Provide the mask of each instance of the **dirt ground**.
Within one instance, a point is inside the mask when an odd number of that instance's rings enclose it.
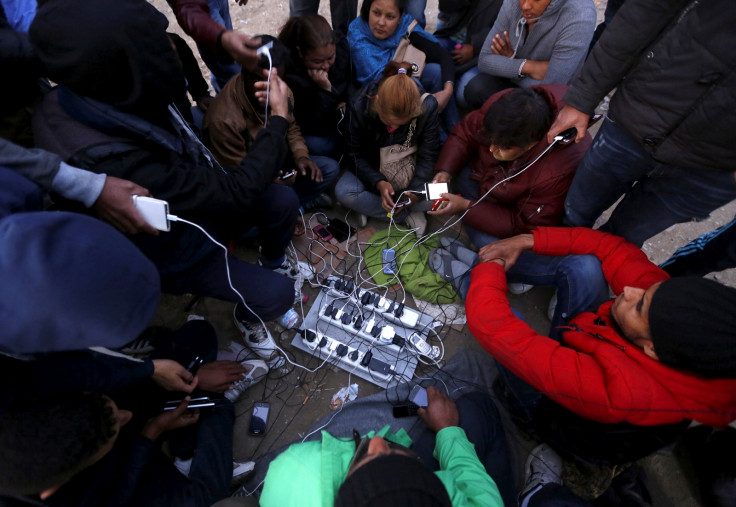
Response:
[[[236,403],[235,458],[241,460],[253,459],[302,438],[314,423],[331,413],[328,407],[333,393],[349,383],[348,375],[342,370],[329,364],[313,373],[294,367],[285,367],[270,373],[266,382],[253,387]],[[638,463],[648,474],[648,485],[658,506],[700,506],[687,464],[665,451],[651,456]],[[170,327],[181,325],[189,313],[203,315],[214,324],[223,345],[231,340],[239,341],[239,335],[232,321],[232,305],[213,299],[188,296],[165,296],[154,323]],[[673,227],[646,242],[643,248],[652,261],[659,263],[688,241],[731,220],[736,212],[736,202],[714,212],[707,221],[691,222]],[[288,16],[288,1],[250,0],[245,7],[231,1],[230,6],[234,29],[253,35],[263,33],[276,35]],[[546,312],[551,293],[548,288],[538,287],[524,295],[510,297],[513,306],[521,311],[532,327],[545,334],[549,325]],[[265,398],[272,404],[268,435],[262,438],[248,436],[247,429],[252,403]],[[460,330],[447,327],[441,331],[446,348],[446,359],[462,348],[483,351],[465,327]],[[312,369],[321,363],[301,351],[289,347],[295,332],[274,325],[272,332],[279,342],[292,356],[295,361]],[[524,459],[533,444],[512,430],[510,437],[516,445],[515,469],[519,481]],[[165,0],[148,0],[170,18],[170,29],[184,35],[177,25]],[[433,31],[437,16],[437,0],[428,0],[426,13],[429,31]],[[711,275],[729,285],[736,286],[736,269]],[[359,397],[381,391],[378,387],[359,379]],[[247,248],[238,248],[237,255],[249,260],[255,260],[255,250]],[[319,13],[329,19],[329,2],[322,0]],[[345,215],[345,209],[337,207],[329,214],[336,217]],[[605,4],[596,1],[601,21]],[[307,288],[304,292],[313,301],[316,291]],[[381,225],[372,221],[368,224],[378,229]],[[201,65],[204,75],[208,77],[207,69]],[[439,225],[431,221],[430,229]],[[353,267],[345,265],[345,270],[350,271]]]

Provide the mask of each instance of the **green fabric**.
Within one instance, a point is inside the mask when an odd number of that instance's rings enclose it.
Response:
[[[323,430],[322,440],[294,444],[272,461],[267,472],[260,501],[261,507],[333,507],[335,496],[346,476],[349,464],[355,452],[355,445],[353,439],[338,439]],[[458,427],[449,427],[438,432],[435,453],[442,469],[436,473],[444,485],[455,507],[478,505],[489,507],[503,506],[497,487],[491,478],[486,473],[464,431]],[[369,438],[376,435],[408,447],[413,442],[402,428],[394,435],[387,424],[381,431],[368,433]]]
[[[399,270],[398,276],[405,290],[423,300],[433,303],[443,304],[461,301],[454,288],[437,274],[431,270],[428,259],[431,250],[438,247],[439,236],[435,236],[424,242],[415,246],[417,239],[415,234],[392,227],[375,234],[369,241],[370,245],[366,248],[364,256],[365,264],[376,284],[380,286],[390,287],[399,281],[395,275],[388,275],[383,272],[382,250],[388,248],[393,248],[396,253],[396,263]]]

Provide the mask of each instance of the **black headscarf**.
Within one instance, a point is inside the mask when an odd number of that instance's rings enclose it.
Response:
[[[50,78],[77,93],[117,107],[122,110],[154,121],[164,115],[168,104],[186,92],[185,80],[179,59],[166,33],[168,22],[165,16],[144,0],[49,0],[39,2],[39,8],[29,31],[30,39]]]

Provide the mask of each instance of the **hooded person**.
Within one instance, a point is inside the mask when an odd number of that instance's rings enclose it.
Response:
[[[587,0],[504,0],[494,24],[490,30],[478,57],[478,68],[481,72],[466,85],[464,95],[469,108],[477,109],[494,93],[509,87],[526,87],[548,83],[567,83],[584,60],[596,25],[596,12],[594,4]]]
[[[53,0],[41,4],[30,30],[30,39],[49,76],[60,85],[45,96],[35,112],[34,129],[37,145],[60,155],[66,161],[90,170],[128,179],[148,189],[154,197],[168,202],[170,214],[197,224],[223,242],[257,226],[260,237],[260,267],[229,256],[230,274],[217,246],[192,225],[175,223],[170,231],[156,236],[131,236],[132,241],[158,266],[164,292],[204,295],[246,304],[250,311],[239,307],[237,311],[245,339],[265,359],[276,359],[275,343],[261,322],[276,319],[287,311],[295,297],[293,283],[282,275],[296,276],[298,272],[284,254],[296,224],[298,200],[292,189],[272,183],[285,161],[288,105],[285,85],[274,72],[270,80],[271,121],[254,139],[251,152],[243,160],[226,167],[219,165],[171,104],[185,91],[185,82],[175,49],[166,34],[167,19],[145,0]],[[265,94],[266,80],[255,85]],[[243,298],[231,290],[228,276]],[[257,293],[245,287],[262,287]]]

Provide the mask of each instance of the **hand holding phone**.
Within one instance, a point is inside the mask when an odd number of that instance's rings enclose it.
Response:
[[[139,213],[150,225],[159,230],[167,232],[170,231],[170,222],[168,218],[169,212],[168,202],[161,200],[137,195],[133,195],[133,203]]]

